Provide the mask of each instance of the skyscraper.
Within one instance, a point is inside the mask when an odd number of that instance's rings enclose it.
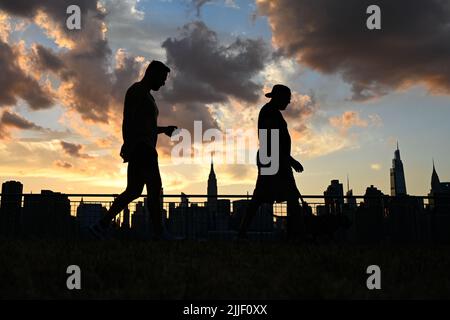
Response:
[[[441,184],[440,179],[436,171],[434,161],[433,159],[433,168],[431,180],[431,192],[434,193],[440,193],[441,191]]]
[[[69,198],[64,194],[47,190],[41,190],[41,194],[28,194],[24,195],[23,217],[23,227],[27,235],[32,236],[55,237],[69,236],[72,229],[71,207]]]
[[[103,217],[107,210],[101,204],[91,203],[85,203],[82,198],[78,208],[77,206],[76,219],[79,231],[81,236],[85,236],[89,234],[89,227]]]
[[[2,194],[0,208],[0,232],[7,234],[13,234],[17,233],[20,226],[21,213],[22,203],[22,198],[23,186],[21,182],[15,181],[7,181],[2,184]]]
[[[353,209],[357,207],[357,203],[356,199],[353,195],[353,191],[354,190],[350,189],[349,183],[349,179],[347,174],[347,189],[345,203],[349,209],[350,208]]]
[[[344,203],[344,196],[343,187],[342,183],[339,182],[339,180],[332,180],[330,185],[328,186],[326,191],[324,191],[325,207],[326,213],[332,213],[336,214],[338,212],[342,212],[342,207]]]
[[[431,189],[429,195],[430,196],[429,203],[431,208],[438,207],[450,207],[450,182],[440,182],[440,179],[435,168],[434,160],[433,163],[433,168],[431,180]]]
[[[400,157],[400,151],[397,142],[397,150],[395,151],[394,158],[392,161],[392,167],[390,170],[391,193],[391,196],[407,195],[405,178],[404,172],[403,165],[402,161]]]
[[[208,199],[207,203],[210,213],[216,211],[217,205],[217,193],[218,195],[217,186],[217,181],[213,165],[213,160],[211,157],[211,167],[208,179],[207,191]]]

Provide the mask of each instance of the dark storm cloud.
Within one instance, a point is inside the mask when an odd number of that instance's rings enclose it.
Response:
[[[84,119],[96,122],[108,122],[108,113],[115,107],[120,106],[123,99],[117,100],[118,92],[124,93],[129,83],[125,84],[121,81],[126,74],[126,79],[136,78],[138,74],[134,65],[132,70],[124,70],[116,69],[111,72],[110,65],[112,53],[104,33],[104,21],[105,15],[97,6],[97,1],[90,0],[76,1],[69,0],[57,1],[20,1],[1,3],[0,8],[10,14],[31,19],[41,11],[48,15],[49,19],[56,24],[59,33],[55,33],[57,43],[69,46],[68,50],[55,52],[40,45],[35,45],[33,50],[32,57],[37,63],[36,67],[42,72],[50,71],[58,75],[63,82],[61,87],[63,91],[59,93],[63,104],[79,112]],[[68,30],[65,26],[67,16],[66,12],[67,6],[76,4],[81,8],[82,16],[82,30]],[[50,21],[42,22],[51,26]],[[130,64],[122,64],[123,69]]]
[[[256,102],[263,86],[251,79],[263,70],[270,57],[269,50],[263,40],[243,39],[237,38],[231,45],[222,45],[219,41],[215,32],[209,29],[203,22],[197,21],[185,25],[181,30],[180,37],[167,39],[161,46],[166,50],[168,64],[176,70],[172,78],[172,89],[167,91],[165,97],[168,101],[175,102],[183,101],[209,103],[227,101],[229,96],[248,102]]]
[[[28,18],[32,18],[41,10],[48,14],[58,22],[60,22],[62,27],[65,26],[66,19],[68,16],[66,12],[67,8],[71,5],[78,5],[83,13],[89,10],[95,11],[97,7],[97,0],[14,0],[12,1],[6,0],[0,2],[0,10],[2,10],[16,16]]]
[[[114,69],[112,77],[112,96],[116,103],[118,105],[122,106],[126,92],[129,86],[131,86],[134,82],[138,80],[138,76],[142,67],[142,64],[136,60],[134,56],[127,54],[124,50],[120,50],[116,55],[116,59],[118,64],[116,68]]]
[[[5,110],[2,115],[0,119],[0,140],[7,139],[11,137],[11,128],[26,130],[34,130],[41,134],[45,135],[46,134],[50,135],[57,134],[62,134],[42,127],[26,119],[19,114]]]
[[[80,152],[83,148],[83,146],[79,144],[75,144],[63,141],[60,141],[61,146],[66,154],[73,157],[82,158],[91,158],[91,156],[84,154]]]
[[[211,30],[202,22],[196,21],[182,27],[178,37],[166,39],[161,46],[166,50],[167,62],[172,71],[167,82],[167,87],[161,89],[162,99],[159,100],[161,124],[167,124],[171,123],[193,132],[194,121],[202,121],[202,129],[219,128],[218,124],[209,111],[207,105],[217,103],[228,103],[231,98],[246,102],[257,102],[263,85],[252,79],[262,71],[270,59],[270,53],[268,48],[262,40],[243,39],[238,38],[229,45],[225,45],[220,42],[215,32]]]
[[[341,74],[344,80],[351,84],[354,100],[363,100],[382,95],[399,88],[407,87],[413,84],[423,83],[433,92],[450,94],[450,2],[439,0],[379,0],[375,1],[363,0],[348,0],[344,1],[326,0],[290,0],[268,1],[257,1],[259,14],[268,16],[273,34],[273,40],[284,55],[297,58],[299,62],[326,74]],[[374,3],[381,8],[381,17],[382,29],[371,31],[366,28],[366,8]]]
[[[96,122],[108,122],[108,113],[115,102],[114,97],[114,92],[118,89],[119,85],[116,80],[115,73],[108,72],[111,51],[106,40],[98,39],[93,40],[90,47],[80,46],[69,50],[56,53],[51,50],[40,45],[35,45],[32,58],[36,63],[36,67],[43,72],[50,71],[56,74],[63,82],[61,87],[68,86],[67,92],[60,92],[61,98],[63,104],[78,111],[85,120],[90,120]]]
[[[155,94],[160,110],[160,117],[162,124],[175,123],[178,127],[192,129],[194,120],[202,120],[205,128],[218,126],[205,105],[215,103],[227,103],[231,97],[246,102],[256,102],[263,85],[252,79],[263,69],[270,59],[269,47],[261,40],[239,39],[228,45],[220,43],[215,32],[210,30],[201,22],[194,22],[182,27],[179,37],[166,39],[162,45],[167,57],[167,63],[173,70],[165,88]],[[65,32],[65,37],[77,39],[73,46],[63,50],[55,51],[38,44],[34,45],[31,54],[31,58],[39,72],[56,74],[62,81],[57,93],[62,104],[80,113],[83,119],[95,122],[108,122],[110,112],[121,112],[126,89],[137,80],[143,63],[120,49],[116,54],[116,66],[111,69],[112,52],[102,30],[105,16],[91,1],[84,1],[85,5],[78,2],[83,11],[82,21],[85,21],[81,31]],[[59,13],[61,8],[65,8],[68,2],[61,3],[50,1],[26,1],[18,1],[16,5],[4,5],[0,7],[11,14],[31,18],[41,9],[47,13],[51,19],[60,19]]]
[[[29,129],[41,130],[45,129],[41,127],[26,119],[19,115],[18,114],[7,111],[5,111],[2,116],[2,117],[0,121],[1,125],[10,126],[21,129]]]
[[[45,47],[37,43],[33,48],[33,54],[32,59],[38,64],[41,69],[48,70],[55,72],[59,72],[60,70],[64,68],[64,63],[61,58],[56,55],[52,50]]]
[[[39,82],[27,75],[19,66],[18,61],[19,53],[12,47],[6,43],[0,40],[0,68],[1,72],[0,81],[0,107],[5,106],[11,106],[16,104],[19,98],[25,100],[30,107],[35,110],[47,108],[52,105],[52,99],[49,93],[44,90],[40,85]]]

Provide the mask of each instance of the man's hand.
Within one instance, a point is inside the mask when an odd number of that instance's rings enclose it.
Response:
[[[167,128],[166,126],[164,133],[169,137],[171,137],[173,133],[177,128],[178,130],[178,127],[176,126],[168,126]]]
[[[291,167],[297,172],[303,172],[304,169],[300,162],[296,161],[298,160],[292,159],[291,162]]]

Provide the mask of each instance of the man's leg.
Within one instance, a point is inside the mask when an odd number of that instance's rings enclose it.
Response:
[[[261,206],[262,202],[261,200],[256,198],[257,197],[252,197],[252,198],[246,209],[246,211],[243,218],[242,218],[238,234],[239,238],[245,238],[249,227],[253,218],[256,214],[259,207]]]
[[[298,199],[287,200],[287,233],[288,239],[292,239],[295,237],[301,238],[304,233],[304,218],[302,213],[302,209],[300,206]]]
[[[144,185],[144,181],[141,176],[139,171],[138,164],[133,162],[129,162],[127,170],[127,185],[126,190],[117,197],[114,201],[107,213],[100,221],[101,226],[104,228],[108,227],[111,222],[116,216],[119,213],[126,208],[129,203],[141,196]]]
[[[147,198],[151,222],[151,224],[153,227],[153,235],[158,238],[161,237],[163,229],[162,222],[161,201],[160,197],[161,193],[162,183],[159,169],[157,160],[156,158],[155,163],[152,163],[151,169],[148,175],[146,184],[148,199]]]

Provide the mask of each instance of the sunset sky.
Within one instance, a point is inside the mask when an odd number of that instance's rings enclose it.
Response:
[[[175,125],[192,131],[194,120],[202,121],[203,129],[255,129],[259,110],[268,100],[263,96],[275,83],[283,83],[293,90],[293,101],[284,113],[291,133],[294,156],[304,165],[305,172],[295,175],[302,194],[322,194],[333,178],[345,182],[348,173],[354,194],[364,194],[366,187],[372,184],[389,194],[389,170],[398,140],[404,165],[408,194],[426,195],[430,188],[433,157],[441,181],[450,181],[450,2],[443,1],[287,0],[274,1],[206,0],[189,1],[161,0],[40,0],[0,0],[0,182],[19,179],[24,185],[24,192],[38,192],[42,189],[71,193],[119,193],[126,186],[126,167],[119,155],[124,94],[129,86],[140,78],[148,63],[154,59],[166,62],[172,70],[164,88],[154,94],[160,111],[159,125]],[[209,153],[204,155],[202,163],[174,165],[169,154],[174,143],[160,134],[158,151],[165,193],[205,194],[209,169]],[[254,164],[216,164],[219,194],[244,194],[253,190],[257,171]],[[82,30],[67,30],[66,25],[66,8],[74,3],[82,9]],[[381,7],[382,30],[366,29],[366,7],[376,3]]]

